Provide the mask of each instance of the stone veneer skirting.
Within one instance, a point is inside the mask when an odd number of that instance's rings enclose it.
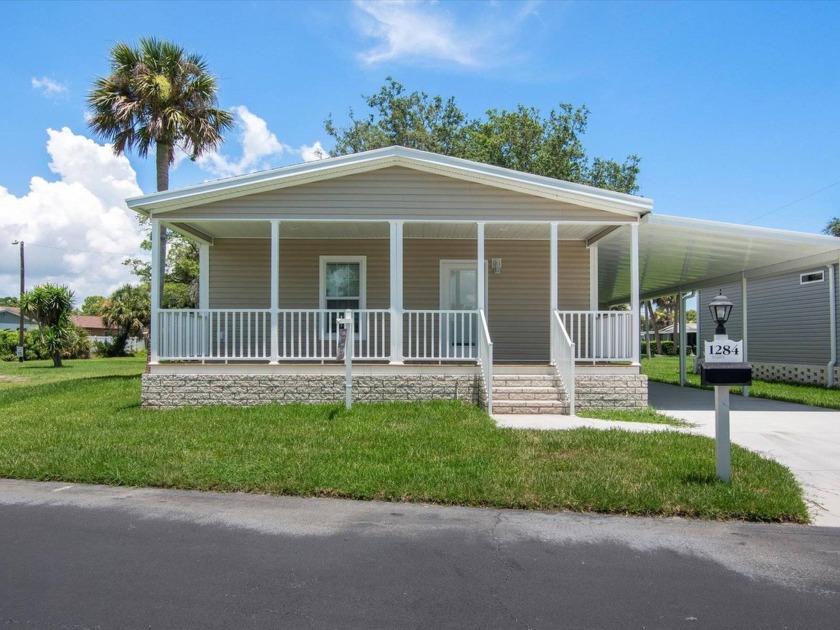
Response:
[[[648,379],[646,375],[636,374],[629,375],[597,374],[576,375],[575,405],[577,409],[636,409],[648,407]]]
[[[145,374],[142,378],[141,403],[144,408],[170,408],[213,405],[248,406],[272,403],[335,403],[344,401],[344,375],[247,374],[231,375],[207,374]],[[411,375],[360,375],[353,378],[353,400],[359,402],[457,400],[486,407],[486,397],[481,377],[473,375],[444,374],[440,375],[415,374]],[[644,408],[648,404],[647,377],[643,375],[586,374],[576,376],[576,406],[581,409],[603,408],[626,409]]]
[[[345,380],[343,375],[267,375],[243,374],[239,375],[145,374],[142,379],[141,402],[143,407],[168,408],[211,405],[249,406],[272,403],[324,403],[343,402],[345,398]],[[456,400],[483,405],[484,395],[479,377],[472,375],[361,375],[353,378],[353,401],[358,402]]]

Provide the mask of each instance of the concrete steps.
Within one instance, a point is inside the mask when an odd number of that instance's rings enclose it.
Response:
[[[569,403],[564,387],[558,377],[554,375],[524,374],[526,375],[498,375],[493,378],[493,411],[497,414],[569,414]]]

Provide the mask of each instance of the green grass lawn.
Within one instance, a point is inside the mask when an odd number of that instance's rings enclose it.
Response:
[[[840,389],[831,389],[815,386],[754,380],[749,390],[750,396],[821,407],[840,409]],[[642,370],[650,380],[665,383],[679,384],[679,357],[663,356],[649,358],[642,357]],[[699,374],[691,373],[693,357],[689,359],[687,378],[689,385],[693,387],[701,387]],[[741,387],[732,387],[731,392],[741,394]]]
[[[662,413],[649,407],[645,409],[633,410],[598,409],[576,410],[576,415],[583,418],[601,419],[609,421],[614,421],[635,422],[653,424],[660,424],[679,427],[689,427],[694,425],[681,419],[675,418]]]
[[[537,509],[802,522],[809,518],[798,486],[788,469],[739,447],[732,447],[733,483],[716,481],[713,440],[674,432],[634,433],[616,430],[524,431],[497,428],[488,416],[476,408],[453,402],[357,405],[348,413],[341,405],[271,405],[249,408],[210,407],[174,410],[143,410],[138,406],[142,360],[67,361],[68,367],[57,370],[33,363],[0,365],[0,476],[12,478],[298,495]]]

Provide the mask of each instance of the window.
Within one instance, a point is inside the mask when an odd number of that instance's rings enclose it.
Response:
[[[824,270],[819,270],[800,274],[800,284],[802,285],[823,282],[824,280]]]
[[[338,329],[337,319],[343,315],[343,311],[348,308],[354,311],[354,325],[357,337],[361,330],[359,310],[365,310],[366,276],[366,256],[320,256],[320,308],[340,312],[330,313],[327,318],[328,324],[324,326],[324,333],[331,335],[335,335]]]

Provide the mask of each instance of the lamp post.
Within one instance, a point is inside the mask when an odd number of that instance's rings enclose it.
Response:
[[[11,244],[19,245],[20,253],[20,290],[19,313],[19,342],[17,352],[19,362],[24,362],[24,315],[22,306],[23,298],[25,291],[25,269],[24,242],[16,240]]]
[[[728,300],[726,296],[722,296],[722,290],[712,301],[709,305],[709,309],[713,319],[717,324],[715,332],[715,336],[721,335],[726,336],[725,325],[730,317],[733,306],[732,302]]]
[[[716,471],[718,478],[725,482],[731,481],[731,463],[729,405],[729,390],[732,385],[746,386],[751,384],[751,367],[743,362],[743,341],[731,341],[727,336],[725,326],[732,312],[733,304],[721,292],[709,305],[711,316],[717,325],[713,341],[704,343],[704,360],[701,364],[701,384],[706,385],[713,385],[715,392],[715,445]]]

